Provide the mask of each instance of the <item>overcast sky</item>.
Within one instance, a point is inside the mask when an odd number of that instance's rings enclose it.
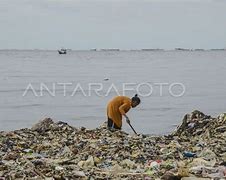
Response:
[[[226,48],[226,0],[129,0],[68,0],[0,0],[0,49],[56,49],[62,47],[74,49],[107,48],[133,49],[148,48],[157,48],[172,49],[176,47],[191,48]]]

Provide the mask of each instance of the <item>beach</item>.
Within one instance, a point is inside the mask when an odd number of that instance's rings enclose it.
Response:
[[[75,1],[69,0],[48,0],[34,1],[2,0],[0,4],[0,20],[1,24],[0,43],[0,180],[78,180],[208,180],[221,180],[226,179],[226,106],[225,96],[226,88],[226,57],[225,34],[226,1],[222,0],[144,0],[122,1],[110,0],[106,1],[92,0]]]
[[[0,178],[4,179],[93,179],[141,179],[150,180],[154,179],[171,180],[177,179],[178,180],[197,180],[201,178],[208,180],[215,179],[225,179],[226,175],[226,143],[225,139],[226,135],[226,114],[222,113],[217,117],[212,117],[197,110],[186,114],[176,130],[167,135],[161,136],[153,136],[141,134],[129,134],[126,132],[107,128],[105,123],[96,129],[78,128],[74,127],[62,121],[55,121],[51,118],[47,118],[33,125],[32,128],[28,128],[7,132],[0,132]]]

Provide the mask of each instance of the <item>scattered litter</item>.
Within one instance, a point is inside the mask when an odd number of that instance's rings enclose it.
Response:
[[[142,136],[130,135],[122,131],[110,131],[106,128],[106,124],[95,129],[91,130],[84,128],[75,128],[63,122],[59,122],[55,123],[52,119],[47,118],[35,125],[30,129],[23,129],[10,132],[0,132],[0,179],[102,179],[180,179],[184,180],[219,179],[226,179],[226,113],[221,114],[217,118],[213,118],[197,110],[189,114],[185,115],[181,125],[171,134],[162,136]]]

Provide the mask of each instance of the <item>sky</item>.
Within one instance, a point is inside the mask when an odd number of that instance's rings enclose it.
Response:
[[[0,49],[57,49],[63,47],[73,49],[111,48],[130,49],[154,48],[173,49],[177,47],[186,48],[201,48],[205,49],[218,48],[226,48],[226,0],[0,0]]]

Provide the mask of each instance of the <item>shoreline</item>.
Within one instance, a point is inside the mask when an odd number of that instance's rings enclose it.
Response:
[[[208,178],[226,178],[226,115],[224,113],[215,118],[196,110],[191,113],[185,115],[180,126],[173,132],[167,135],[156,136],[142,135],[130,135],[123,131],[111,131],[107,129],[105,125],[95,129],[77,128],[71,126],[63,122],[54,122],[51,118],[47,118],[34,125],[32,128],[28,128],[6,132],[1,130],[0,135],[0,179],[13,179],[28,178],[51,179],[99,179],[118,179],[116,178],[124,179],[181,179],[185,180],[190,178],[194,179],[199,177]]]

